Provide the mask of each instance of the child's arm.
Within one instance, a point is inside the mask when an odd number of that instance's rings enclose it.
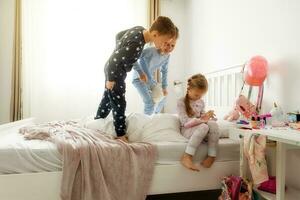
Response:
[[[140,55],[138,53],[141,48],[144,48],[137,42],[131,42],[130,45],[120,48],[113,52],[113,54],[111,55],[107,64],[108,64],[106,74],[109,82],[115,82],[117,78],[117,73],[121,73],[120,72],[119,68],[122,67],[122,63],[126,68],[126,65],[133,65],[138,59]]]
[[[153,52],[158,50],[155,49],[157,48],[151,47],[147,48],[146,47],[143,51],[143,56],[140,60],[140,63],[143,70],[147,77],[151,87],[152,86],[153,86],[157,84],[157,82],[153,79],[153,75],[152,74],[149,70],[150,66],[149,65],[150,62],[153,57]]]
[[[144,74],[144,70],[143,72],[141,65],[140,60],[139,60],[133,64],[133,69],[138,72],[139,76],[142,76]]]
[[[168,57],[165,63],[161,66],[161,70],[159,71],[161,71],[162,79],[162,86],[164,93],[165,97],[166,96],[167,90],[166,90],[168,85],[167,80],[168,71],[169,57]]]
[[[202,123],[206,123],[207,121],[208,120],[196,119],[198,118],[189,117],[186,112],[185,103],[181,100],[180,99],[177,103],[177,110],[180,122],[181,122],[182,126],[186,127],[184,128],[189,128],[200,124]]]
[[[198,125],[203,123],[207,123],[208,121],[209,120],[198,118],[194,118],[190,120],[186,123],[184,125],[185,128],[190,128]]]

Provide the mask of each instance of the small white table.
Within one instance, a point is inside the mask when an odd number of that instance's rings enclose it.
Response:
[[[264,129],[256,129],[250,130],[235,128],[230,129],[230,138],[235,139],[240,139],[246,134],[253,133],[251,134],[263,135],[267,136],[267,139],[277,142],[276,149],[276,192],[277,190],[276,196],[268,193],[260,192],[266,199],[287,200],[293,200],[300,199],[300,191],[296,191],[293,189],[287,189],[287,194],[285,194],[285,181],[286,159],[286,150],[289,148],[300,148],[300,131],[292,130],[288,128],[284,129],[270,129],[272,128]],[[243,138],[240,141],[240,176],[246,177],[246,166],[242,163],[246,163],[243,151]]]

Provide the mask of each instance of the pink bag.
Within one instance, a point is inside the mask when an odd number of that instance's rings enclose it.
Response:
[[[275,194],[276,194],[276,178],[274,176],[270,176],[269,178],[270,179],[260,184],[261,185],[257,188],[260,190]]]
[[[247,118],[249,118],[253,115],[256,115],[256,106],[251,103],[244,95],[239,95],[238,99],[236,101],[236,109],[243,115]]]
[[[240,177],[236,176],[227,176],[229,177],[224,177],[222,180],[222,193],[220,197],[219,196],[219,200],[251,200],[252,198],[252,185]]]

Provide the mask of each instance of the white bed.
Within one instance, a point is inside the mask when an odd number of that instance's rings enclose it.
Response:
[[[23,124],[14,126],[1,131],[0,140],[0,174],[16,174],[23,173],[46,172],[50,172],[61,171],[62,167],[62,157],[53,143],[47,141],[33,140],[24,140],[23,135],[18,133],[19,128],[25,125],[31,125],[33,121],[28,121]],[[158,157],[155,164],[166,164],[170,165],[174,164],[178,164],[186,146],[186,142],[170,142],[166,141],[158,142],[149,142],[156,145],[158,150]],[[221,138],[219,144],[217,161],[221,162],[228,161],[235,161],[239,160],[239,144],[237,141],[227,138]],[[207,154],[207,144],[203,143],[198,149],[194,159],[197,163],[204,159]],[[223,131],[228,132],[228,127],[223,125],[221,128]]]
[[[34,119],[28,119],[0,126],[0,199],[9,200],[38,200],[42,199],[47,200],[56,200],[60,199],[59,197],[61,173],[61,157],[53,144],[39,141],[24,141],[21,135],[17,133],[19,127],[34,123]],[[210,169],[201,168],[200,172],[195,172],[185,169],[179,162],[180,157],[184,151],[186,142],[152,142],[157,146],[159,154],[156,164],[152,183],[149,194],[157,194],[220,189],[220,179],[224,176],[232,174],[238,175],[239,171],[239,144],[233,140],[226,138],[220,140],[218,159]],[[206,154],[206,145],[202,144],[197,153],[196,162],[202,160]],[[232,67],[229,74],[225,72],[226,76],[237,77],[235,74],[239,73],[239,69],[232,71]],[[208,80],[222,80],[217,77],[223,75],[218,72],[209,75],[214,78]],[[209,105],[224,112],[222,104],[210,104]],[[221,126],[222,130],[231,128],[230,124],[224,124]],[[214,95],[209,98],[221,98]],[[227,82],[229,88],[232,82]],[[215,76],[211,75],[218,74]]]

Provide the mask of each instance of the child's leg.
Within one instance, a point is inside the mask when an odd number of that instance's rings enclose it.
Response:
[[[144,104],[144,114],[150,115],[153,114],[154,110],[154,103],[152,99],[152,97],[150,91],[148,87],[145,83],[143,83],[138,79],[136,79],[132,82],[134,86],[135,86],[143,100]]]
[[[161,101],[159,102],[158,103],[155,109],[155,114],[160,113],[164,106],[166,102],[166,97],[163,97]]]
[[[214,163],[216,155],[217,155],[217,150],[219,138],[219,131],[218,124],[214,121],[209,121],[208,124],[209,129],[208,136],[208,156],[202,163],[203,166],[209,168]]]
[[[201,124],[185,130],[183,134],[186,138],[189,138],[189,141],[186,148],[185,152],[191,155],[193,155],[195,154],[197,149],[205,137],[207,136],[209,128],[208,125],[203,123],[204,124]]]
[[[119,81],[114,85],[113,89],[109,91],[109,94],[110,104],[112,108],[113,114],[114,124],[116,133],[118,137],[124,136],[126,133],[126,125],[125,121],[126,117],[125,115],[126,105],[125,94],[126,90],[126,86],[124,81]]]
[[[189,141],[186,148],[185,153],[182,158],[181,161],[182,164],[186,167],[193,170],[199,170],[193,163],[192,159],[198,147],[206,136],[208,132],[208,125],[204,124],[200,124],[200,125],[187,129],[183,130],[183,135],[188,138],[189,138]]]
[[[102,99],[99,105],[95,119],[104,118],[106,118],[111,110],[111,108],[109,96],[109,91],[106,89],[105,89]]]

